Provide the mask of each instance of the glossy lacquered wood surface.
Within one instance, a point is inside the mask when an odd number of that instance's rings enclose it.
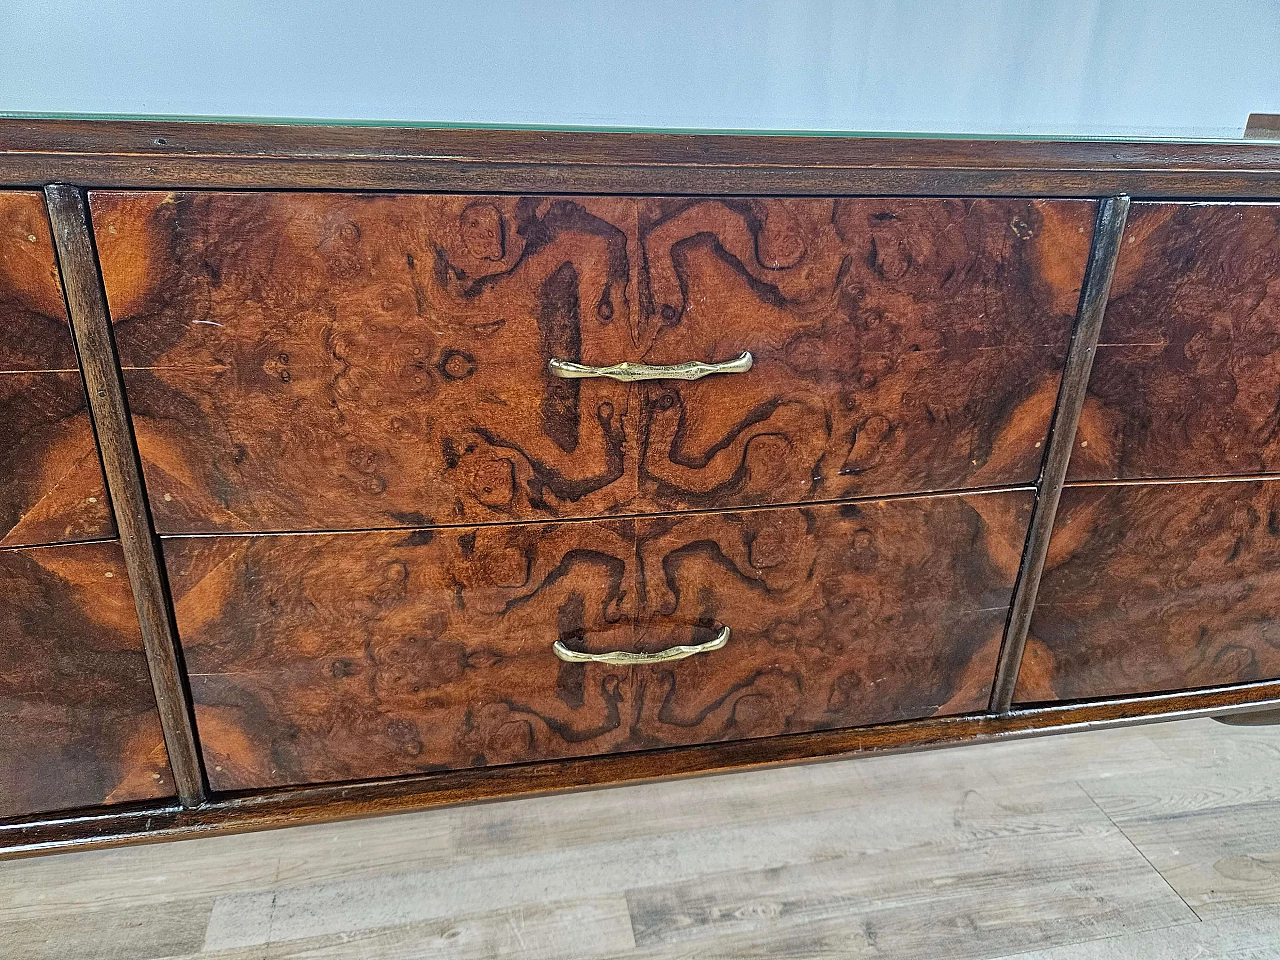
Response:
[[[71,326],[80,360],[124,560],[130,578],[143,643],[170,764],[179,800],[186,806],[201,803],[206,792],[195,742],[189,700],[185,693],[171,619],[171,611],[159,555],[159,546],[147,505],[137,453],[90,228],[87,204],[83,191],[69,184],[54,184],[46,187],[45,194],[62,272]]]
[[[96,193],[90,197],[105,283],[157,525],[163,533],[360,528],[649,512],[1022,483],[1036,477],[1083,272],[1095,208],[1092,202],[764,200],[718,201],[442,196]],[[558,380],[544,369],[553,356],[594,364],[728,360],[748,349],[757,361],[751,372],[681,384]]]
[[[44,200],[38,192],[0,191],[0,546],[28,545],[111,537],[114,529],[62,292]]]
[[[1107,198],[1100,207],[1079,307],[1053,419],[1047,449],[1037,484],[1035,501],[989,705],[992,712],[1003,713],[1011,708],[1024,648],[1075,439],[1108,296],[1129,207],[1128,197]]]
[[[424,531],[167,539],[164,546],[210,783],[221,790],[352,779],[759,737],[978,710],[985,707],[1027,519],[1029,491],[686,516]],[[726,647],[678,662],[634,667],[562,663],[551,652],[556,640],[577,651],[653,651],[706,640],[723,624],[733,631]]]
[[[0,609],[0,818],[54,810],[161,798],[172,795],[173,788],[129,584],[119,546],[112,542],[0,550],[0,583],[4,586]]]
[[[641,408],[637,453],[642,503],[674,509],[1029,483],[1037,477],[1080,290],[1097,205],[1082,201],[838,200],[753,201],[658,199],[639,201],[642,325],[638,338],[646,362],[665,363],[750,350],[758,365],[745,377],[656,384],[639,391]]]
[[[1280,484],[1274,481],[1069,486],[1064,492],[1015,695],[1020,702],[1108,697],[1257,681],[1280,676]]]
[[[1121,250],[1070,472],[1070,479],[1158,478],[1280,472],[1280,203],[1133,203]]]

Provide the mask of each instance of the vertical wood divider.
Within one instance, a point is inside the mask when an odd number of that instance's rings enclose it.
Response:
[[[197,806],[208,798],[199,756],[190,701],[183,680],[157,537],[150,516],[114,344],[85,197],[78,187],[55,183],[44,189],[76,348],[79,355],[92,421],[100,448],[105,476],[133,593],[168,756],[180,802],[185,806]]]
[[[1068,353],[1050,430],[1033,509],[990,700],[990,711],[1002,714],[1010,712],[1030,624],[1091,371],[1130,203],[1127,195],[1104,199],[1099,209]]]

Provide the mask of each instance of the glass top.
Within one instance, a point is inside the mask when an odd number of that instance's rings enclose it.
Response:
[[[0,115],[110,117],[403,126],[1007,139],[1240,140],[1253,113],[1251,137],[1280,141],[1280,0],[1040,0],[931,0],[637,0],[631,4],[561,0],[537,3],[461,0],[276,0],[18,0],[0,5]]]

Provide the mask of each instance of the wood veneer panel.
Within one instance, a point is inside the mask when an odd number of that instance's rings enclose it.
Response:
[[[632,498],[635,471],[627,472],[623,447],[627,389],[615,382],[554,380],[543,369],[551,355],[604,364],[627,358],[631,301],[628,231],[635,235],[631,201],[404,196],[241,194],[92,194],[91,201],[104,278],[154,515],[159,532],[360,528],[611,512]]]
[[[641,349],[644,362],[660,364],[752,352],[756,365],[748,375],[653,383],[639,388],[638,467],[643,508],[682,509],[1004,485],[1036,480],[1085,269],[1097,205],[1088,201],[678,199],[639,200]]]
[[[1120,254],[1069,477],[1077,480],[1233,475],[1280,472],[1280,204],[1214,203],[1134,203]]]
[[[1085,201],[795,200],[704,201],[415,195],[94,193],[91,199],[104,275],[157,526],[162,533],[363,528],[635,513],[1024,483],[1036,477],[1079,291],[1096,205]],[[553,355],[595,364],[730,359],[746,349],[758,358],[752,372],[686,384],[556,380],[544,368]]]
[[[357,534],[231,536],[165,539],[164,546],[210,783],[217,791],[372,777],[747,738],[978,710],[986,701],[1027,521],[1029,490],[682,517]],[[639,667],[561,663],[550,650],[556,639],[577,650],[655,650],[707,639],[720,624],[734,630],[726,647],[676,663]]]
[[[0,191],[0,547],[107,538],[115,533],[59,279],[50,230],[42,196],[38,192]]]
[[[1064,491],[1016,691],[1019,702],[1093,698],[1249,682],[1280,677],[1280,481],[1223,481],[1069,487]]]
[[[0,817],[168,797],[175,793],[120,545],[105,542],[0,551],[0,582],[5,586],[0,618]]]

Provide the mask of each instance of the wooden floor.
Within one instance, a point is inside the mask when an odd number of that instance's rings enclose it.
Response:
[[[1242,728],[1195,721],[791,768],[397,816],[384,819],[0,863],[0,957],[115,960],[181,957],[211,960],[495,958],[960,958],[1179,960],[1280,958],[1280,727]]]

